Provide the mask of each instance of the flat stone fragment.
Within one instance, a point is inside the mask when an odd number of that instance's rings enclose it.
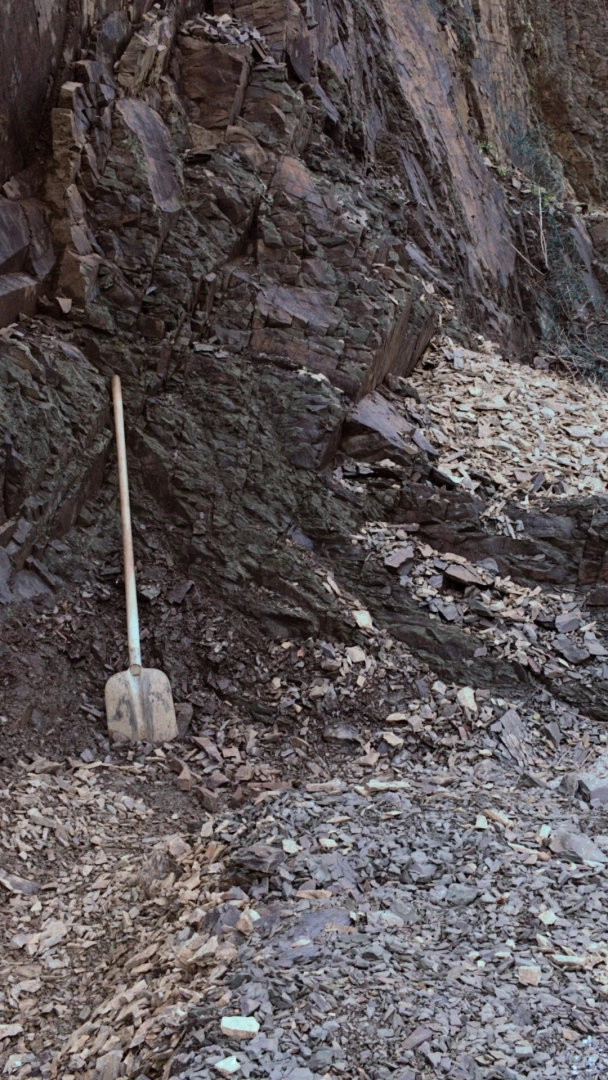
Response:
[[[608,857],[589,837],[566,830],[557,830],[550,842],[550,848],[556,854],[560,854],[574,862],[601,866],[608,863]]]
[[[213,1067],[224,1076],[230,1076],[238,1072],[241,1067],[237,1058],[233,1055],[222,1059],[213,1066]]]
[[[373,620],[368,610],[358,610],[352,612],[355,621],[361,629],[373,629]]]
[[[19,1023],[12,1023],[8,1024],[0,1024],[0,1040],[14,1037],[22,1032],[23,1032],[23,1026]]]
[[[422,432],[417,429],[413,433],[412,438],[416,445],[423,451],[432,457],[436,457],[439,455],[439,451],[426,439]]]
[[[361,647],[357,646],[346,648],[346,654],[352,663],[364,663],[366,659],[366,653]]]
[[[252,1016],[228,1016],[221,1019],[221,1029],[223,1034],[227,1036],[243,1040],[252,1038],[258,1034],[260,1027],[259,1022]]]
[[[552,954],[551,959],[561,967],[581,968],[584,967],[587,961],[587,957],[583,955],[563,954]]]
[[[36,882],[20,878],[14,875],[7,874],[0,869],[0,883],[7,891],[28,896],[36,894],[40,889],[41,885]]]
[[[168,131],[159,114],[142,100],[133,98],[123,98],[117,102],[116,108],[127,127],[132,131],[139,141],[145,162],[147,179],[156,205],[161,211],[171,214],[178,212],[182,206],[181,192],[175,162],[173,145]]]
[[[22,269],[24,261],[30,241],[27,223],[23,210],[18,202],[0,198],[0,274],[8,274]]]
[[[542,970],[539,966],[533,965],[527,966],[523,965],[517,968],[517,979],[524,985],[535,987],[539,987],[542,975]]]
[[[390,780],[384,781],[377,779],[370,779],[367,783],[367,788],[371,791],[379,792],[390,791],[396,791],[406,789],[410,787],[408,781],[402,780]]]
[[[423,1026],[419,1026],[406,1038],[403,1044],[405,1049],[412,1050],[433,1038],[433,1034],[430,1029]]]
[[[447,580],[463,586],[473,585],[482,586],[485,584],[483,577],[471,568],[467,566],[451,564],[445,568],[444,574]]]
[[[457,700],[460,705],[472,712],[477,712],[477,705],[473,688],[469,687],[462,687],[457,693]]]
[[[405,447],[403,438],[411,433],[412,427],[395,407],[385,400],[378,392],[374,391],[361,400],[351,411],[349,415],[349,422],[370,430],[381,436],[390,444],[400,447]]]
[[[458,906],[467,906],[473,903],[477,898],[479,891],[476,887],[463,884],[454,881],[448,888],[446,896],[447,903]]]
[[[38,294],[40,290],[40,284],[26,273],[11,273],[0,276],[0,327],[7,326],[17,321],[20,314],[31,316],[35,313]]]
[[[386,566],[392,569],[398,569],[407,561],[414,557],[414,548],[412,544],[399,548],[395,549],[391,554],[386,557],[384,561]]]
[[[576,665],[583,663],[588,660],[591,654],[588,649],[579,647],[573,642],[564,636],[558,634],[553,643],[554,649],[570,663]]]
[[[301,850],[300,845],[294,840],[290,838],[282,840],[282,846],[285,853],[289,855],[294,855]]]

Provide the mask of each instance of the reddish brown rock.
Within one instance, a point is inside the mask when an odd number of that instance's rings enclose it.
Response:
[[[183,90],[187,100],[189,117],[192,122],[205,128],[224,128],[233,124],[240,112],[248,80],[251,62],[251,49],[247,46],[232,46],[201,40],[188,34],[181,34],[179,40],[181,55],[181,73]]]
[[[0,276],[0,327],[4,327],[18,320],[20,314],[31,316],[35,313],[37,299],[40,289],[40,285],[35,279],[24,273],[14,273]]]

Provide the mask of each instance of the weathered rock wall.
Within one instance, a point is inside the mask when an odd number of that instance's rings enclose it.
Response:
[[[0,186],[12,175],[32,164],[36,156],[36,140],[42,135],[42,147],[46,144],[50,108],[56,101],[60,82],[70,74],[71,66],[83,46],[100,62],[115,57],[125,48],[135,29],[155,0],[4,0],[0,24]],[[185,0],[178,6],[185,10],[191,5]]]
[[[4,182],[9,176],[25,167],[28,152],[32,150],[39,128],[40,117],[48,101],[50,84],[59,64],[67,19],[68,0],[5,0],[0,21],[0,53],[2,60],[0,67],[0,183]]]
[[[608,3],[604,0],[591,0],[538,4],[531,0],[515,5],[512,22],[513,35],[530,85],[532,103],[547,131],[549,143],[580,198],[592,202],[605,202],[608,195]]]
[[[242,0],[216,0],[214,5],[187,0],[154,7],[167,39],[156,43],[147,15],[151,0],[94,0],[68,5],[66,0],[24,0],[3,23],[2,55],[12,58],[0,75],[4,143],[0,153],[0,180],[32,159],[33,141],[52,105],[68,110],[71,91],[60,94],[58,76],[77,77],[71,60],[80,49],[88,64],[100,64],[110,85],[124,50],[128,59],[118,77],[118,95],[149,97],[152,48],[167,50],[159,67],[168,75],[176,28],[187,14],[212,7],[216,15],[232,14],[260,31],[274,61],[286,62],[293,83],[299,82],[306,100],[306,124],[317,118],[338,149],[368,172],[393,173],[401,189],[389,223],[401,243],[400,262],[450,294],[516,352],[529,347],[537,327],[520,285],[526,269],[517,263],[518,229],[499,179],[478,149],[490,145],[496,161],[521,163],[533,179],[566,196],[562,168],[584,199],[601,196],[605,168],[604,95],[606,84],[602,16],[605,0],[591,6],[559,5],[491,4],[483,0],[419,4],[406,0],[377,0],[369,5],[350,0],[281,0],[264,5]],[[216,128],[231,75],[227,67],[218,83],[216,113],[209,97],[193,131],[180,139],[180,105],[165,82],[163,116],[181,151],[195,138],[195,148]],[[249,122],[242,102],[251,70],[261,57],[224,58],[221,64],[240,64],[240,95],[230,97],[228,126],[244,130]],[[183,57],[185,81],[196,79],[196,59]],[[52,123],[55,145],[66,138],[59,112]],[[218,47],[210,44],[200,62],[218,66]],[[99,100],[74,104],[81,124],[88,108],[100,108]],[[47,181],[46,192],[55,214],[62,195]],[[278,107],[264,89],[267,108]],[[33,68],[27,60],[34,52],[39,61]],[[181,65],[179,44],[172,64]],[[53,236],[63,247],[67,233]]]
[[[48,96],[47,155],[39,153],[30,172],[8,178],[0,204],[0,379],[6,438],[0,466],[0,531],[7,596],[53,538],[69,530],[99,486],[110,441],[105,381],[112,370],[123,375],[136,488],[182,526],[178,554],[188,572],[245,603],[251,581],[292,598],[289,618],[309,627],[320,587],[300,566],[285,537],[338,548],[359,517],[396,513],[398,497],[387,490],[371,507],[349,499],[325,470],[339,446],[362,461],[397,455],[413,494],[433,475],[426,442],[395,444],[383,400],[369,397],[384,379],[409,374],[443,318],[458,336],[466,319],[515,355],[533,356],[539,347],[567,355],[574,329],[597,357],[605,344],[606,219],[593,219],[590,237],[572,186],[550,187],[559,164],[560,130],[537,87],[547,64],[541,43],[548,11],[527,14],[524,5],[364,0],[177,0],[136,5],[109,1],[48,9],[58,21],[47,63],[63,73]],[[594,190],[601,191],[601,144],[593,142]],[[569,182],[587,197],[573,158],[564,165]],[[589,138],[573,122],[568,138],[589,153]],[[577,53],[571,64],[572,88],[584,66]]]

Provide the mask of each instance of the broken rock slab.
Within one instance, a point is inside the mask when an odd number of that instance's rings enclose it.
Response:
[[[593,804],[604,805],[608,803],[608,753],[604,753],[593,762],[578,778],[578,791]]]
[[[414,427],[379,392],[375,391],[366,396],[351,409],[344,426],[342,440],[342,449],[353,457],[373,461],[388,456],[412,466],[418,457],[422,458],[419,449],[406,440],[414,432]]]
[[[550,842],[550,848],[554,853],[562,856],[572,862],[594,866],[604,866],[608,861],[608,856],[589,838],[583,835],[566,829],[556,831]]]
[[[29,245],[29,231],[26,217],[19,203],[8,199],[0,198],[0,273],[5,274],[19,271],[23,268]]]
[[[129,98],[120,100],[116,106],[117,113],[131,133],[138,139],[139,147],[133,149],[136,160],[140,160],[142,152],[145,176],[157,208],[161,213],[172,215],[178,213],[182,206],[181,190],[176,167],[175,150],[168,131],[158,113],[143,101]]]
[[[10,580],[13,572],[13,568],[9,556],[3,548],[0,548],[0,604],[8,603],[14,598],[10,587]]]
[[[181,59],[181,75],[183,91],[187,100],[187,108],[191,122],[205,128],[224,128],[233,124],[241,109],[250,71],[252,49],[248,46],[223,44],[205,41],[187,34],[181,34],[179,40]]]
[[[30,317],[34,315],[41,284],[25,273],[13,273],[0,276],[0,327],[7,326],[17,321],[20,314]]]
[[[101,257],[96,254],[81,255],[68,248],[63,253],[59,269],[58,286],[67,297],[81,303],[88,304],[98,296],[97,280]]]
[[[276,285],[272,285],[261,290],[256,301],[256,307],[261,317],[272,326],[290,326],[294,323],[322,335],[330,334],[334,332],[340,320],[341,313],[335,306],[336,294],[308,287],[292,288]]]

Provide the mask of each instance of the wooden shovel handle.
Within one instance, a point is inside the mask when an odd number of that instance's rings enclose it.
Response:
[[[130,670],[133,675],[139,675],[141,671],[141,656],[133,545],[128,480],[121,381],[119,375],[112,375],[112,391],[117,451],[122,530],[126,603]]]

